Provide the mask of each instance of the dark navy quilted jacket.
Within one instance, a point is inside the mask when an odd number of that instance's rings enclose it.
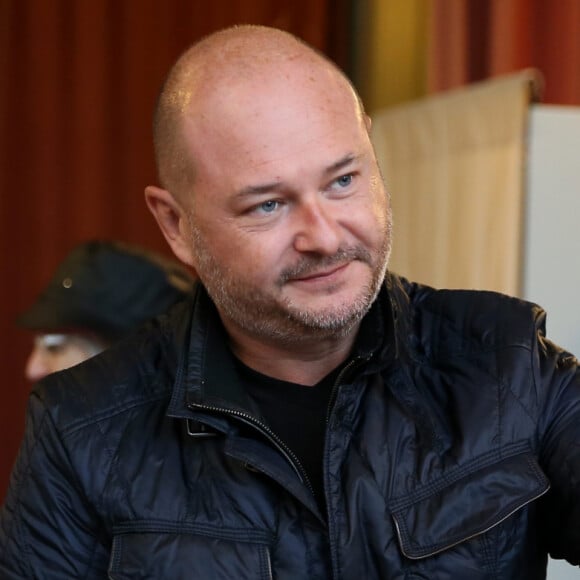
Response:
[[[369,337],[338,377],[329,409],[323,462],[327,514],[320,513],[303,469],[290,450],[268,429],[240,389],[215,309],[203,291],[122,345],[75,368],[46,378],[31,395],[25,436],[0,519],[0,579],[44,578],[61,580],[70,578],[243,580],[248,579],[305,580],[532,580],[545,578],[547,553],[580,564],[580,376],[575,359],[544,339],[544,313],[532,304],[491,293],[431,290],[388,275],[384,290],[363,324]],[[300,430],[301,417],[287,417]]]

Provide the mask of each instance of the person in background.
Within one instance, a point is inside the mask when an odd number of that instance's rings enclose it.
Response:
[[[154,133],[160,184],[146,187],[146,201],[174,253],[200,277],[192,296],[132,338],[71,369],[48,376],[31,392],[25,435],[0,516],[0,578],[46,578],[353,580],[538,580],[545,577],[548,553],[580,565],[580,374],[577,360],[545,337],[544,312],[534,304],[491,292],[436,289],[408,280],[387,269],[391,239],[391,206],[369,135],[370,121],[352,84],[336,66],[289,33],[265,27],[238,26],[211,34],[184,53],[170,72],[155,110]]]
[[[48,284],[31,307],[17,319],[19,325],[35,332],[34,345],[26,363],[25,374],[28,380],[35,382],[49,374],[75,365],[97,354],[128,335],[146,321],[168,310],[170,306],[192,292],[194,278],[186,269],[178,263],[143,248],[117,241],[94,240],[77,245],[62,261]]]

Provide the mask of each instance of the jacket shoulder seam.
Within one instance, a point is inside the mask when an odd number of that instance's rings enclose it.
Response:
[[[63,437],[69,436],[85,428],[128,412],[132,410],[167,398],[167,393],[157,394],[145,398],[141,396],[137,399],[129,401],[111,408],[105,409],[88,417],[84,417],[71,421],[66,425],[61,427],[60,432]]]

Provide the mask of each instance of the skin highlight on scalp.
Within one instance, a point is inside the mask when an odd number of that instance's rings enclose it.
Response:
[[[224,29],[202,39],[182,54],[171,70],[161,90],[155,111],[153,125],[154,146],[160,184],[183,204],[190,197],[195,183],[195,161],[188,149],[183,130],[186,119],[195,123],[195,114],[203,114],[199,109],[206,100],[223,92],[227,95],[230,85],[260,83],[266,73],[273,75],[283,75],[284,65],[295,61],[299,68],[309,64],[312,71],[317,71],[342,85],[351,92],[356,102],[361,119],[366,119],[361,99],[345,74],[329,59],[291,34],[277,29],[253,25],[243,25]],[[311,81],[313,85],[320,82],[320,78],[311,72]],[[287,77],[287,83],[293,82],[293,78]]]

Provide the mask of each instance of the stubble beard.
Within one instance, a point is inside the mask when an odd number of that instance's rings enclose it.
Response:
[[[339,339],[349,334],[365,315],[378,295],[386,272],[391,246],[391,221],[389,215],[382,233],[382,243],[374,258],[366,248],[361,245],[340,249],[332,256],[305,256],[295,265],[282,271],[276,285],[280,292],[278,298],[234,274],[229,267],[219,263],[212,254],[192,216],[189,220],[192,243],[199,265],[198,275],[221,315],[226,317],[244,332],[256,337],[283,344],[296,344],[308,339]],[[351,261],[359,261],[368,265],[371,270],[371,277],[368,284],[364,285],[353,300],[321,309],[310,309],[296,305],[291,299],[282,296],[281,290],[288,281],[321,269],[345,263]]]

